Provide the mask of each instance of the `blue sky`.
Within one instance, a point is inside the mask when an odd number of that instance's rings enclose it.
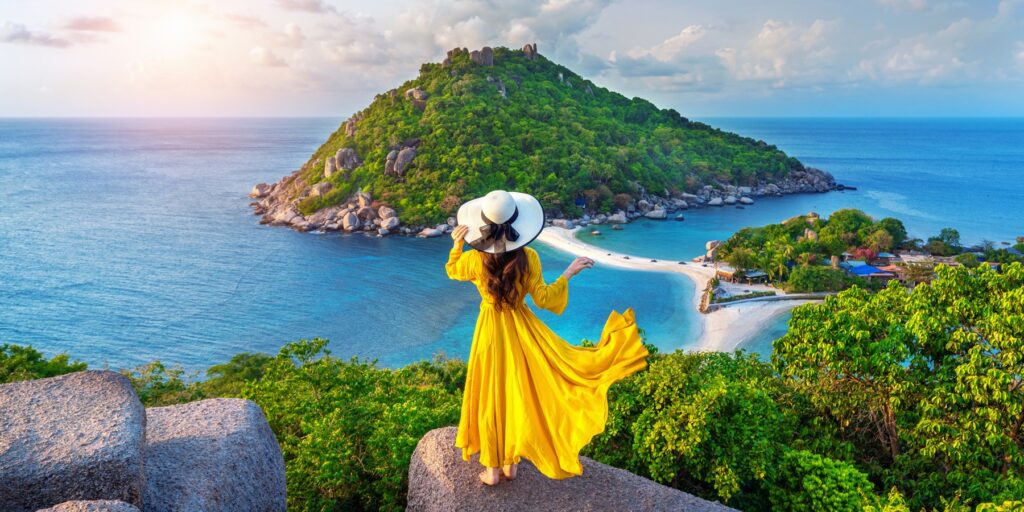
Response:
[[[34,3],[0,0],[0,116],[345,116],[367,105],[374,95],[416,75],[420,62],[440,60],[449,47],[511,46],[537,42],[540,53],[605,86],[631,96],[641,96],[692,117],[731,116],[1024,116],[1024,1],[869,0],[840,2],[722,0],[713,2],[576,0],[544,0],[535,2],[463,1],[218,0],[202,1],[42,0]]]

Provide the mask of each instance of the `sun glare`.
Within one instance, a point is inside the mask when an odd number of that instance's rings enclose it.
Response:
[[[198,27],[198,20],[183,13],[175,12],[167,15],[158,21],[158,26],[156,30],[156,45],[159,52],[170,56],[182,56],[190,50],[198,41],[199,32]]]

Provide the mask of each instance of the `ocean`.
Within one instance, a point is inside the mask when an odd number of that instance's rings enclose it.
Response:
[[[30,344],[50,355],[65,352],[96,367],[128,368],[157,359],[195,371],[222,362],[241,351],[275,352],[288,341],[319,336],[329,339],[333,355],[378,360],[382,366],[398,366],[439,354],[467,357],[479,298],[471,285],[446,280],[443,267],[451,240],[306,234],[258,225],[245,196],[255,182],[273,182],[298,167],[342,120],[332,119],[4,119],[0,129],[0,343]],[[925,237],[948,225],[960,229],[964,241],[1007,240],[1024,233],[1024,120],[715,119],[710,124],[769,141],[809,164],[832,172],[840,182],[858,187],[858,191],[760,200],[752,207],[689,211],[685,221],[639,222],[586,241],[631,253],[660,258],[688,259],[699,253],[706,239],[724,238],[740,227],[774,222],[812,210],[824,214],[843,207],[859,207],[872,214],[900,216],[914,236]],[[696,336],[697,314],[688,306],[693,284],[677,276],[596,267],[571,281],[570,304],[563,316],[540,314],[568,342],[597,338],[609,311],[633,306],[649,340],[664,350],[689,347]],[[538,245],[548,278],[554,280],[571,258]],[[745,340],[742,346],[765,354],[771,340],[786,328],[781,317],[760,339]]]

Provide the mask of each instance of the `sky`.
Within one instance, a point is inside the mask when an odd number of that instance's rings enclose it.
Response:
[[[506,46],[516,48],[535,41],[541,54],[614,91],[645,98],[690,117],[757,116],[1024,116],[1024,0],[977,1],[909,0],[781,1],[738,0],[696,1],[633,0],[448,1],[238,0],[42,0],[32,1],[0,0],[0,117],[143,116],[347,116],[369,104],[373,96],[416,76],[422,62],[439,62],[452,47]]]

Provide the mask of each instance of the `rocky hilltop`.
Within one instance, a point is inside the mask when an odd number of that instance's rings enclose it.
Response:
[[[683,208],[753,204],[755,197],[842,189],[827,172],[807,167],[771,145],[688,120],[673,109],[663,110],[640,98],[631,99],[598,86],[539,54],[535,43],[518,50],[485,47],[479,50],[452,49],[441,63],[423,64],[418,77],[375,97],[371,105],[346,120],[300,169],[272,184],[260,183],[251,190],[252,204],[262,223],[308,230],[366,232],[382,236],[397,233],[436,236],[450,229],[451,216],[462,202],[497,188],[522,190],[538,196],[551,218],[588,222],[623,221],[642,216],[658,219]]]
[[[454,426],[429,431],[419,442],[411,458],[409,472],[408,512],[445,512],[455,510],[470,512],[498,512],[555,510],[600,512],[647,511],[727,512],[736,510],[719,503],[708,501],[582,456],[583,476],[561,480],[548,479],[526,460],[521,463],[516,480],[504,482],[492,488],[483,486],[476,477],[481,468],[475,455],[470,462],[463,461],[455,442],[457,430]]]

